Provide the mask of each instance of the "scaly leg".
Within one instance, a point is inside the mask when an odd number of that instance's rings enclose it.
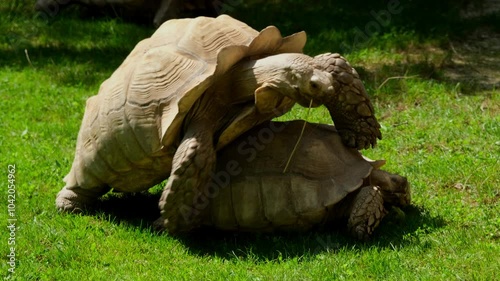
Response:
[[[369,238],[382,219],[387,213],[383,205],[384,201],[380,189],[376,186],[366,186],[362,187],[352,202],[352,207],[348,221],[348,230],[353,236],[361,240],[365,240]]]
[[[216,156],[213,143],[213,133],[197,126],[189,129],[176,152],[173,161],[172,171],[161,197],[159,205],[161,211],[162,217],[155,222],[155,225],[164,229],[172,234],[187,231],[198,226],[201,222],[202,213],[208,204],[208,197],[203,193],[209,181],[215,166]]]

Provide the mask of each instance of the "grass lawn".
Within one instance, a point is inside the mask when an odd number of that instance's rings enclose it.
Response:
[[[479,64],[483,61],[498,62],[500,58],[499,45],[480,45],[473,35],[478,30],[486,32],[490,38],[498,37],[499,18],[492,15],[459,20],[458,11],[438,1],[397,2],[365,5],[362,0],[302,3],[307,1],[271,1],[257,5],[233,1],[226,11],[257,29],[273,24],[280,28],[284,35],[306,29],[309,38],[305,52],[311,55],[340,51],[360,73],[373,102],[382,127],[383,139],[376,148],[364,152],[368,157],[389,160],[385,169],[407,176],[412,186],[413,205],[403,210],[404,216],[392,214],[383,222],[370,241],[362,243],[349,238],[343,231],[327,230],[296,234],[235,234],[204,231],[177,238],[155,233],[150,227],[157,216],[158,186],[147,195],[105,197],[94,214],[84,215],[64,215],[57,213],[54,204],[55,195],[63,186],[62,178],[70,169],[86,99],[97,93],[99,86],[119,65],[139,40],[152,34],[154,28],[105,17],[83,19],[77,10],[71,9],[48,19],[36,18],[31,8],[32,1],[3,1],[0,6],[0,154],[2,190],[0,202],[1,240],[1,276],[6,280],[496,280],[500,271],[500,95],[498,80],[500,64]],[[297,107],[280,119],[306,118],[310,121],[331,123],[328,112],[322,108],[310,110]],[[377,21],[378,11],[390,9],[390,19]],[[14,254],[15,258],[14,274],[8,262]],[[15,203],[8,195],[15,185]],[[465,75],[453,75],[460,68],[466,70]],[[466,54],[466,64],[459,63]]]

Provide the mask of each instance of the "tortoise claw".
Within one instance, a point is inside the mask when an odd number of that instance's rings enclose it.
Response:
[[[381,139],[380,126],[374,114],[374,109],[364,86],[356,70],[352,68],[348,61],[338,54],[327,53],[315,56],[314,61],[318,68],[331,73],[334,79],[333,84],[335,90],[335,94],[326,98],[324,102],[328,109],[333,120],[342,136],[343,143],[350,147],[360,149],[365,149],[376,145],[377,139]]]

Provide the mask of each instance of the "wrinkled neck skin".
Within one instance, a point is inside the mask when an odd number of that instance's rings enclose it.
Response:
[[[240,62],[234,66],[227,74],[229,76],[226,81],[230,81],[230,88],[232,93],[237,95],[239,99],[243,99],[250,100],[254,98],[255,90],[262,86],[266,86],[285,96],[289,97],[296,101],[301,101],[305,99],[298,94],[309,85],[304,85],[309,82],[314,72],[311,57],[301,54],[279,54],[255,60],[248,60]]]

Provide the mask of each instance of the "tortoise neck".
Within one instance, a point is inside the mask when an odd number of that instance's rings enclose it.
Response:
[[[299,66],[304,65],[304,60],[309,58],[302,54],[294,54],[282,54],[270,56],[264,58],[253,60],[246,60],[238,63],[228,72],[231,89],[233,93],[245,93],[244,95],[248,97],[253,97],[256,89],[264,85],[272,88],[287,96],[296,91],[291,83],[294,79],[295,71]]]

